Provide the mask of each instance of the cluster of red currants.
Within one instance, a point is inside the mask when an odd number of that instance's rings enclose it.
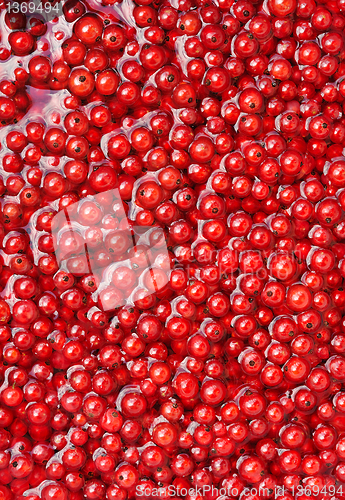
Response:
[[[345,0],[103,0],[69,0],[61,3],[61,15],[46,23],[40,14],[0,3],[0,326],[0,500],[153,500],[157,497],[184,500],[311,500],[342,499],[345,495],[345,161]]]

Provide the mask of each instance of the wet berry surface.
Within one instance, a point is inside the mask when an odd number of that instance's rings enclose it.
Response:
[[[72,0],[48,3],[0,3],[0,500],[149,500],[175,498],[179,500],[309,500],[339,500],[345,496],[345,10],[345,0],[213,0],[157,0],[89,1]]]

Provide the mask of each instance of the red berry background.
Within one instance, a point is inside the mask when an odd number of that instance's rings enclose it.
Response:
[[[109,0],[70,0],[48,4],[61,10],[48,21],[44,15],[1,1],[0,10],[0,500],[153,500],[157,498],[184,500],[334,500],[345,498],[345,0],[339,0]]]

